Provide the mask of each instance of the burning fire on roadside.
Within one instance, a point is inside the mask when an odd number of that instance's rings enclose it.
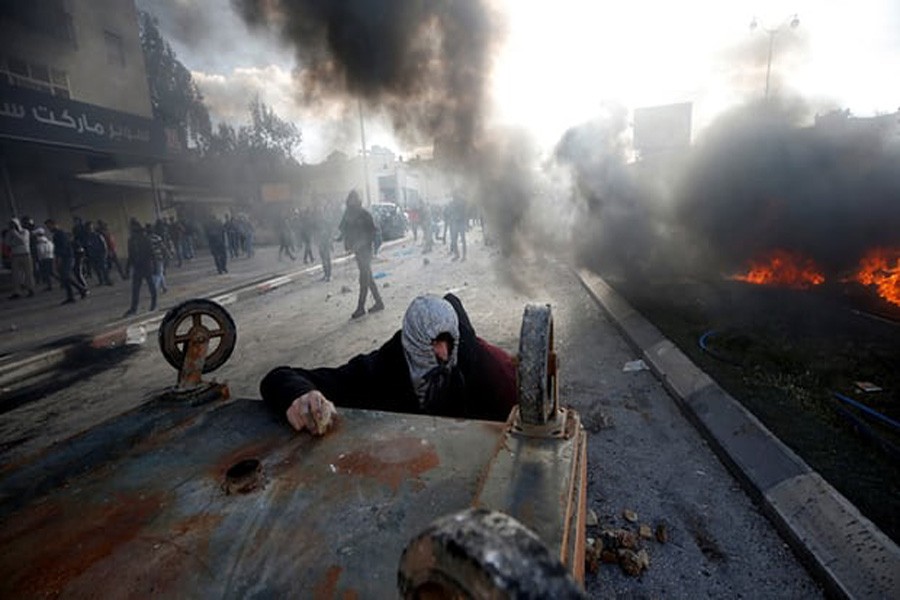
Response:
[[[879,296],[891,303],[900,306],[900,248],[872,248],[860,261],[859,268],[852,280],[866,286],[874,286]]]
[[[761,260],[752,260],[746,273],[733,275],[730,279],[758,285],[768,285],[786,287],[797,289],[807,289],[825,282],[825,277],[812,260],[785,250],[775,250]]]

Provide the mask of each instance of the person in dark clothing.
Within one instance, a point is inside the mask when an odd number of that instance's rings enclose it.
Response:
[[[108,250],[106,242],[103,236],[95,227],[92,221],[87,221],[84,225],[85,232],[84,234],[86,258],[90,266],[90,270],[97,275],[98,285],[112,286],[112,283],[109,277],[109,271],[107,262],[108,256]]]
[[[280,262],[284,253],[293,261],[297,260],[293,253],[294,247],[294,238],[293,229],[291,224],[293,219],[291,215],[281,223],[280,228],[278,256]]]
[[[56,266],[56,270],[60,283],[66,294],[66,298],[61,304],[70,304],[75,302],[73,288],[78,290],[83,300],[88,294],[88,289],[77,280],[73,280],[73,275],[75,256],[73,245],[68,234],[57,226],[54,220],[48,219],[44,222],[52,236]]]
[[[463,197],[458,192],[448,206],[448,217],[451,240],[450,245],[450,251],[453,255],[453,261],[460,260],[465,261],[467,252],[466,244],[467,216],[467,206]],[[461,260],[460,257],[460,246],[461,248]]]
[[[87,231],[85,225],[80,217],[73,217],[72,236],[72,245],[74,256],[73,278],[81,286],[87,287],[86,277],[90,277],[89,263],[86,262],[86,235]]]
[[[154,279],[156,267],[153,250],[152,243],[145,230],[135,218],[130,221],[130,229],[131,233],[128,240],[128,257],[126,267],[126,273],[131,273],[132,286],[131,303],[130,308],[126,311],[124,316],[135,315],[139,303],[140,289],[143,281],[146,281],[150,294],[151,300],[150,311],[155,311],[157,303],[157,291]]]
[[[297,431],[307,429],[318,436],[328,431],[336,406],[498,421],[506,419],[516,402],[516,375],[513,359],[508,353],[478,337],[460,300],[451,293],[443,297],[424,295],[415,298],[406,311],[401,330],[379,348],[370,353],[358,355],[340,367],[307,369],[282,366],[271,370],[260,383],[261,397],[275,413],[284,415]]]
[[[304,208],[301,214],[299,226],[300,230],[300,238],[303,248],[303,260],[304,264],[310,263],[315,264],[315,258],[311,248],[314,234],[314,225],[311,212],[308,208]]]
[[[328,217],[323,206],[320,205],[315,208],[312,214],[312,229],[313,235],[322,264],[324,281],[330,281],[332,274],[332,263],[331,256],[332,250],[333,226]]]
[[[98,220],[97,229],[103,237],[107,247],[107,262],[106,267],[109,273],[114,265],[122,280],[126,280],[126,275],[121,263],[118,258],[117,249],[117,242],[115,237],[109,228],[108,224],[102,220]]]
[[[354,253],[359,272],[359,292],[357,308],[350,318],[356,319],[366,314],[365,303],[370,289],[375,302],[368,312],[376,312],[384,309],[384,305],[371,271],[371,264],[373,255],[376,229],[372,215],[362,207],[362,203],[358,193],[353,189],[346,199],[346,208],[339,227],[341,240],[343,239],[346,249]]]
[[[213,216],[207,223],[205,229],[209,248],[214,260],[218,274],[222,274],[227,273],[228,247],[228,238],[225,225],[219,222]]]

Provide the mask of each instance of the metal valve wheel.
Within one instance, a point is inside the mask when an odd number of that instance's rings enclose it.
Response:
[[[234,350],[236,339],[236,326],[230,314],[220,305],[210,300],[202,299],[194,299],[181,303],[167,312],[159,328],[158,338],[161,352],[169,364],[180,370],[184,365],[188,346],[193,343],[209,344],[202,368],[203,373],[211,372],[224,364]]]
[[[558,407],[557,388],[557,361],[554,349],[553,323],[550,305],[528,304],[525,309],[521,328],[517,370],[517,389],[519,410],[523,423],[531,425],[543,425],[554,419]]]

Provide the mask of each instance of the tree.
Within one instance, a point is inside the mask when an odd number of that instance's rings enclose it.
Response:
[[[257,96],[248,105],[250,123],[239,126],[237,130],[229,124],[220,123],[216,133],[212,134],[209,146],[209,155],[218,158],[233,157],[262,169],[299,164],[295,153],[299,148],[302,138],[301,132],[296,125],[279,117],[272,108],[261,101]]]
[[[175,129],[183,148],[192,147],[198,148],[201,154],[206,152],[211,141],[212,129],[208,110],[204,103],[202,95],[193,80],[190,72],[178,59],[171,47],[161,35],[156,18],[142,10],[140,14],[140,36],[145,60],[154,118],[162,122],[165,127]]]

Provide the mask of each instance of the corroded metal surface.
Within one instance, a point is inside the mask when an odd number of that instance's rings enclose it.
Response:
[[[396,566],[406,542],[438,516],[469,507],[504,424],[348,410],[342,411],[335,432],[320,439],[294,433],[257,401],[239,400],[223,404],[192,408],[159,402],[104,426],[89,438],[67,444],[7,477],[0,486],[0,597],[115,596],[246,597],[261,593],[278,597],[392,597],[396,595]],[[256,458],[265,476],[229,495],[224,488],[229,470]],[[28,483],[45,477],[54,484],[30,489]],[[92,456],[85,473],[77,457]]]
[[[585,515],[586,511],[586,435],[577,413],[569,409],[562,409],[562,434],[539,436],[518,431],[512,424],[504,434],[490,462],[474,505],[493,510],[501,510],[530,527],[574,574],[579,581],[583,580]],[[515,410],[510,420],[514,425],[517,419]]]

